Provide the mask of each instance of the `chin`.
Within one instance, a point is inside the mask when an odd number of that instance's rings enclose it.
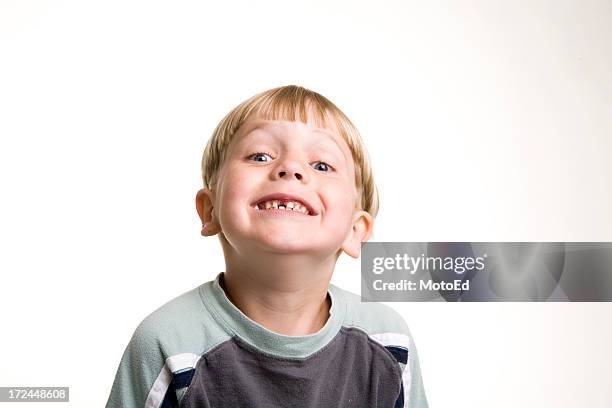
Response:
[[[342,244],[331,243],[327,242],[317,242],[312,239],[303,239],[303,238],[298,241],[285,241],[277,239],[266,239],[258,240],[258,245],[262,250],[282,254],[317,254],[320,256],[325,257],[335,253]]]
[[[313,248],[303,241],[299,242],[291,242],[276,240],[259,240],[259,245],[269,251],[277,252],[282,253],[302,253],[307,252]]]

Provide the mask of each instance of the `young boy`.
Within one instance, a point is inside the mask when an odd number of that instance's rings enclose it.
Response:
[[[318,93],[296,86],[283,86],[256,95],[234,108],[218,125],[205,149],[202,164],[204,188],[196,194],[196,209],[202,221],[202,236],[219,236],[227,268],[215,278],[171,300],[145,318],[136,329],[122,357],[106,408],[161,407],[427,407],[415,345],[405,322],[394,310],[380,303],[361,303],[359,296],[329,284],[336,262],[342,251],[358,259],[362,242],[369,240],[378,208],[378,198],[366,150],[355,127],[335,105]]]

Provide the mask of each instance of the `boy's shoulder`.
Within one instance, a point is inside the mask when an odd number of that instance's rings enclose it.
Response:
[[[344,326],[355,327],[359,328],[365,331],[370,335],[389,333],[395,333],[406,336],[410,336],[409,328],[404,319],[396,310],[385,304],[377,302],[363,302],[360,296],[334,285],[330,284],[330,288],[342,296],[346,305],[346,309],[344,321]]]
[[[203,289],[211,282],[206,282],[171,299],[146,316],[137,326],[122,356],[106,407],[119,407],[162,406],[169,402],[164,399],[169,395],[181,399],[186,390],[185,382],[193,375],[195,367],[202,354],[228,338],[227,334],[218,326],[206,308],[202,299]],[[176,393],[166,393],[172,383]]]
[[[212,282],[206,282],[171,299],[146,316],[139,324],[134,332],[132,341],[139,343],[148,343],[149,349],[152,346],[162,352],[166,357],[181,353],[189,352],[199,355],[215,344],[226,339],[227,335],[215,321],[206,308],[202,299],[204,287]]]

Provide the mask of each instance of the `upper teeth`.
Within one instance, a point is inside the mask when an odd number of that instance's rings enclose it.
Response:
[[[279,209],[296,211],[300,212],[304,214],[308,214],[309,212],[307,208],[301,204],[296,202],[290,201],[271,200],[266,202],[255,205],[255,209]]]

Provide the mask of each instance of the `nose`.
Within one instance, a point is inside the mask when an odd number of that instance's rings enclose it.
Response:
[[[291,180],[295,179],[299,181],[306,182],[308,178],[307,170],[298,158],[294,156],[288,156],[283,160],[281,160],[278,165],[275,169],[273,174],[275,179],[282,179]]]

